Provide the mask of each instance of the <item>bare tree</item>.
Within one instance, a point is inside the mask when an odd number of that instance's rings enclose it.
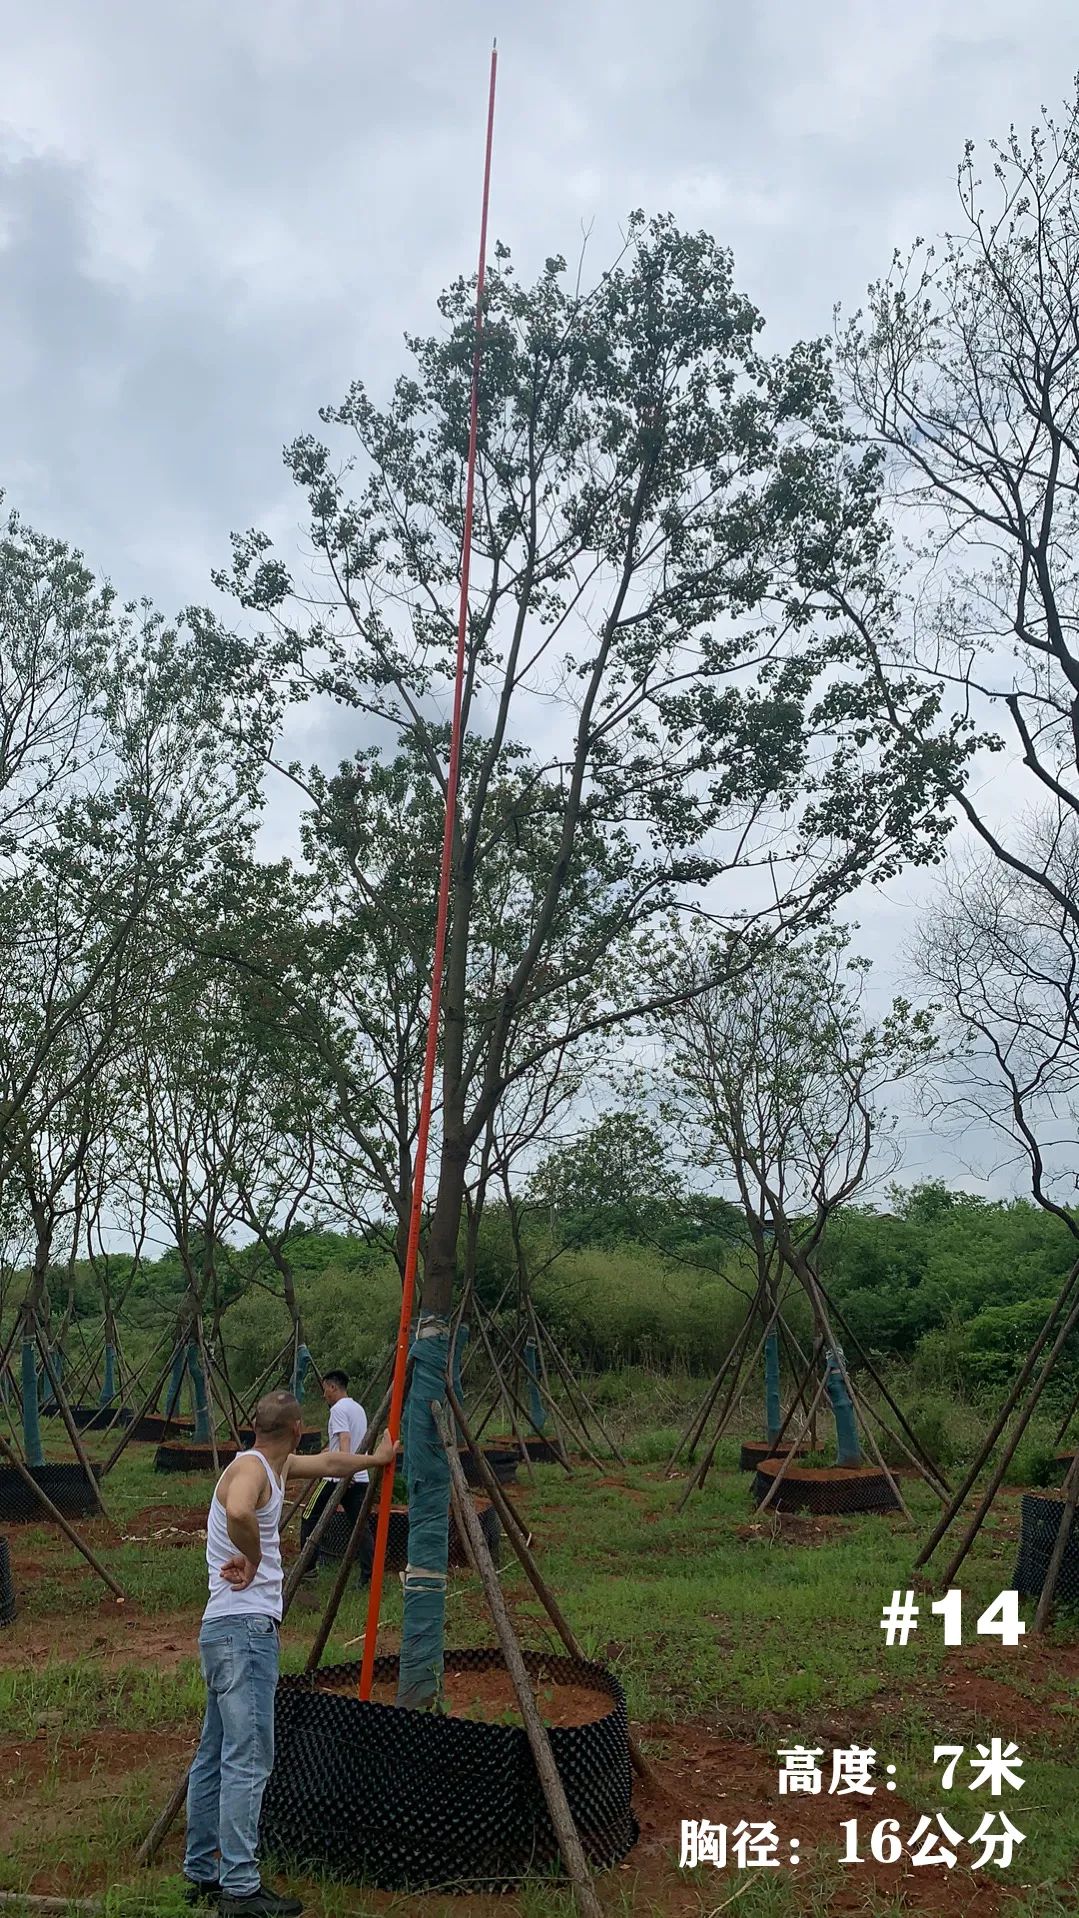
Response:
[[[923,1069],[935,1051],[932,1016],[900,999],[876,1025],[867,1021],[861,1000],[867,963],[848,956],[847,934],[831,929],[804,943],[776,949],[729,986],[710,987],[718,968],[714,944],[706,935],[684,940],[667,956],[663,972],[681,977],[688,989],[683,1002],[664,1015],[659,1027],[667,1043],[667,1114],[696,1155],[699,1166],[733,1186],[744,1213],[759,1276],[753,1305],[763,1327],[759,1348],[766,1351],[769,1437],[776,1437],[778,1337],[782,1321],[778,1279],[784,1268],[804,1287],[813,1324],[813,1360],[820,1358],[836,1424],[839,1464],[862,1463],[846,1360],[833,1330],[819,1271],[820,1253],[830,1218],[874,1177],[886,1176],[896,1165],[894,1117],[882,1107],[885,1090]],[[752,1311],[735,1356],[741,1371]],[[723,1414],[728,1417],[735,1403],[733,1385],[727,1394]]]

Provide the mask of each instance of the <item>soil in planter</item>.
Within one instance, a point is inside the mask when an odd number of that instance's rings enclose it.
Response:
[[[770,1445],[764,1441],[743,1443],[740,1453],[739,1470],[743,1472],[754,1471],[767,1459],[781,1459],[788,1456],[802,1457],[807,1455],[806,1447],[800,1444],[794,1445]]]
[[[502,1668],[483,1672],[446,1666],[443,1683],[443,1709],[453,1717],[489,1723],[523,1725],[519,1704],[508,1673]],[[550,1727],[590,1725],[610,1711],[611,1699],[590,1687],[549,1678],[542,1671],[529,1673],[541,1720]],[[371,1702],[394,1706],[396,1699],[396,1681],[384,1676],[372,1685]],[[338,1674],[329,1673],[325,1681],[317,1677],[316,1690],[348,1695],[355,1689]]]

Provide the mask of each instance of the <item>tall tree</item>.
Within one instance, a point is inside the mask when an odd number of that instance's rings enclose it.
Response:
[[[632,952],[643,927],[706,887],[716,913],[745,912],[767,930],[824,909],[845,890],[934,844],[937,788],[923,753],[894,749],[845,680],[854,629],[836,611],[839,586],[859,605],[870,595],[880,540],[874,463],[850,448],[823,346],[810,343],[771,359],[759,350],[760,315],[734,288],[731,258],[708,237],[634,215],[622,259],[588,291],[557,257],[527,289],[501,247],[488,282],[480,400],[476,548],[463,709],[469,744],[454,844],[444,1001],[437,1176],[426,1248],[408,1460],[416,1559],[434,1576],[407,1587],[400,1698],[430,1703],[440,1684],[449,1481],[427,1405],[442,1389],[458,1241],[470,1160],[508,1087],[542,1054],[637,1016],[650,1000]],[[298,697],[328,696],[352,711],[360,739],[396,740],[432,793],[446,789],[439,696],[453,670],[473,333],[472,288],[461,280],[441,299],[441,334],[409,342],[414,364],[380,409],[360,384],[322,420],[353,443],[351,460],[306,437],[287,456],[309,501],[317,583],[297,585],[264,534],[238,536],[228,583],[263,625],[257,668],[287,672]],[[508,961],[474,992],[477,913],[488,871],[514,872]],[[534,1046],[516,1039],[548,1007],[552,1017]],[[361,782],[354,803],[361,821],[370,802]]]

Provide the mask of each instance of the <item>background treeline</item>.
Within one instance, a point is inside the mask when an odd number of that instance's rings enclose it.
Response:
[[[997,1398],[1046,1317],[1075,1253],[1065,1224],[1027,1200],[993,1201],[927,1184],[891,1193],[884,1207],[845,1207],[830,1222],[820,1258],[823,1281],[858,1341],[874,1360],[910,1368],[921,1393],[958,1395],[976,1408]],[[535,1212],[524,1223],[536,1303],[567,1353],[593,1376],[630,1368],[708,1376],[720,1366],[743,1323],[751,1292],[751,1265],[734,1208],[722,1199],[700,1198],[651,1207],[645,1223],[622,1205],[594,1202],[552,1224]],[[395,1333],[400,1280],[390,1251],[376,1239],[311,1228],[292,1237],[289,1253],[309,1343],[319,1365],[342,1364],[359,1378],[372,1371]],[[263,1255],[251,1246],[230,1250],[221,1270],[222,1293],[234,1295],[221,1322],[236,1379],[241,1388],[260,1374],[288,1334],[288,1315],[280,1298],[261,1284]],[[178,1257],[173,1252],[141,1265],[123,1312],[124,1345],[133,1359],[183,1302],[185,1280]],[[506,1209],[492,1204],[480,1224],[475,1291],[486,1309],[512,1309],[517,1285],[513,1238]],[[77,1358],[81,1325],[91,1347],[102,1309],[93,1271],[82,1263],[76,1267],[71,1359]],[[1054,1381],[1053,1404],[1079,1387],[1079,1336]],[[792,1293],[790,1319],[808,1332],[804,1303]],[[129,1263],[118,1253],[112,1259],[118,1281]]]

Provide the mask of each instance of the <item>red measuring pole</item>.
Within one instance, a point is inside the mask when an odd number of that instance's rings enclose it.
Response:
[[[451,863],[461,752],[462,706],[466,647],[478,425],[479,377],[482,341],[483,300],[497,65],[497,41],[491,55],[476,302],[465,511],[463,531],[455,681],[428,1028],[411,1195],[410,1221],[403,1278],[401,1310],[387,1428],[396,1439],[400,1431],[423,1206],[424,1184],[436,1060],[443,971],[448,920]],[[393,1473],[386,1471],[381,1489],[369,1594],[359,1692],[360,1700],[370,1699],[393,1490]]]

